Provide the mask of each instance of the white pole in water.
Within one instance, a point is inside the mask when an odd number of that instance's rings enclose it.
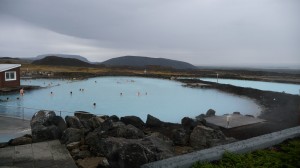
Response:
[[[217,84],[218,82],[218,73],[216,74],[217,76]]]

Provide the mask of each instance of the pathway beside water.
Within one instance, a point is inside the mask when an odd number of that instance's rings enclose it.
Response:
[[[11,139],[22,136],[26,134],[31,134],[30,120],[25,120],[14,118],[0,116],[0,143],[3,142],[7,142]]]
[[[0,148],[0,167],[4,166],[9,167],[35,168],[45,168],[43,167],[52,168],[77,168],[75,163],[65,146],[61,144],[58,140],[49,141],[43,142],[24,145],[15,146],[11,146],[3,148]]]
[[[269,91],[279,92],[283,92],[291,94],[299,95],[300,93],[300,85],[298,84],[290,84],[284,83],[268,82],[260,81],[242,80],[235,79],[209,78],[200,78],[200,80],[212,82],[217,82],[223,84],[230,84],[235,86],[246,87],[262,90]]]

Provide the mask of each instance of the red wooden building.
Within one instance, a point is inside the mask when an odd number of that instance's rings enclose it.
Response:
[[[21,64],[0,64],[0,88],[6,88],[19,87],[20,85],[20,70]]]

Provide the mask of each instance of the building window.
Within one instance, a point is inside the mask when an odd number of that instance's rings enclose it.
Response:
[[[7,71],[9,72],[5,72],[5,81],[9,81],[16,80],[16,71]]]

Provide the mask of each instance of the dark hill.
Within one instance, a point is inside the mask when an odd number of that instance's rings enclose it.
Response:
[[[90,63],[92,63],[85,58],[85,57],[78,55],[62,54],[45,54],[41,55],[36,56],[38,57],[28,58],[34,60],[38,60],[42,59],[46,57],[53,56],[64,58],[72,58],[80,60],[84,62]]]
[[[196,69],[198,68],[191,64],[185,62],[168,59],[162,58],[155,58],[136,56],[122,56],[124,57],[119,57],[110,59],[101,63],[107,66],[121,66],[140,67],[155,66],[170,67],[176,69]]]
[[[38,60],[32,62],[32,64],[39,65],[46,65],[63,66],[68,66],[85,67],[90,67],[95,66],[91,64],[74,58],[65,58],[54,56],[49,56],[42,59]]]

